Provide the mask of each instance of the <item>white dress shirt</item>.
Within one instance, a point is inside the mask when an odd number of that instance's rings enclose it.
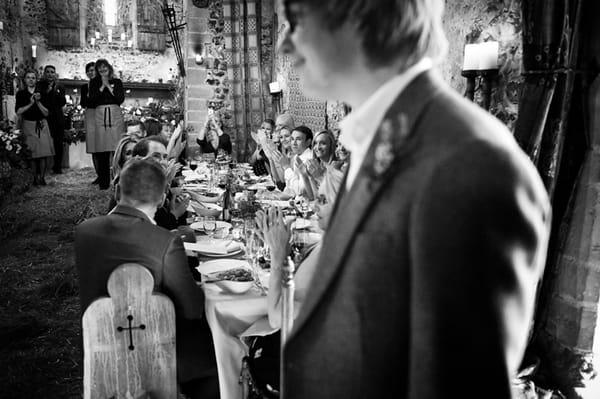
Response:
[[[303,163],[304,163],[308,160],[313,158],[313,154],[312,149],[309,147],[304,150],[302,154],[293,156],[290,162],[290,167],[285,169],[284,174],[286,186],[286,190],[285,191],[292,195],[296,196],[302,194],[304,190],[304,183],[302,178],[300,174],[296,168],[296,159],[298,156]]]
[[[378,128],[382,121],[385,114],[394,101],[404,89],[416,76],[432,67],[432,61],[428,58],[424,58],[409,68],[405,72],[390,79],[378,89],[357,109],[348,114],[340,123],[341,133],[339,139],[342,144],[350,153],[350,163],[346,183],[346,189],[350,190]]]

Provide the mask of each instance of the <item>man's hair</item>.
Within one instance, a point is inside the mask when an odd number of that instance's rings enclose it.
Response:
[[[46,73],[47,69],[52,68],[56,71],[56,67],[53,65],[49,65],[51,64],[47,65],[44,68],[43,72]]]
[[[267,123],[271,125],[272,129],[273,128],[275,127],[275,123],[274,120],[270,119],[264,119],[263,123]]]
[[[294,127],[294,120],[292,115],[288,113],[284,113],[277,116],[276,120],[276,124],[279,124],[286,127],[291,131]]]
[[[85,67],[85,71],[87,72],[90,67],[95,67],[95,63],[93,60],[92,62],[88,62]]]
[[[162,167],[155,162],[148,160],[132,159],[125,164],[120,174],[119,183],[121,198],[134,204],[155,205],[160,202],[165,191],[167,182],[165,174]]]
[[[298,126],[292,129],[292,134],[294,130],[295,131],[298,131],[304,134],[305,135],[305,139],[310,141],[312,143],[308,145],[310,146],[312,144],[313,134],[312,130],[306,126],[303,125],[299,126]]]
[[[442,18],[444,7],[444,0],[285,0],[286,8],[291,4],[304,4],[319,15],[322,22],[331,32],[343,26],[346,22],[357,25],[358,33],[362,38],[362,48],[372,66],[384,66],[395,62],[399,59],[404,61],[403,70],[412,65],[425,56],[438,60],[446,54],[447,42],[443,29]]]
[[[164,145],[166,149],[168,143],[167,143],[166,139],[159,135],[155,135],[153,136],[149,136],[142,139],[137,143],[133,149],[132,155],[135,156],[147,157],[149,150],[149,143],[153,141]]]

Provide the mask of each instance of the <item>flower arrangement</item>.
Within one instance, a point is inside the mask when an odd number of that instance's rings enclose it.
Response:
[[[29,150],[27,148],[24,135],[21,134],[19,130],[14,129],[14,125],[13,122],[3,121],[0,124],[0,162],[9,164],[12,166],[22,166],[28,157]]]
[[[64,117],[67,122],[65,126],[70,127],[64,131],[64,137],[63,141],[68,144],[75,144],[79,142],[86,142],[86,135],[84,119],[85,117],[85,110],[79,105],[76,107],[69,103],[65,109]]]

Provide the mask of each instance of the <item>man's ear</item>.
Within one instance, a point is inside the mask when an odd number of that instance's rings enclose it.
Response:
[[[160,202],[157,204],[157,208],[158,208],[162,207],[166,200],[166,192],[162,192],[164,193],[162,194]]]

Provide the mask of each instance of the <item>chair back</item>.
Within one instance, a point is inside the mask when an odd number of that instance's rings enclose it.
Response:
[[[113,271],[109,278],[107,288],[110,297],[99,298],[89,305],[83,316],[84,374],[84,399],[106,398],[177,398],[175,335],[175,312],[173,304],[169,298],[159,293],[152,293],[154,283],[151,272],[146,268],[137,264],[129,263],[120,266]]]

